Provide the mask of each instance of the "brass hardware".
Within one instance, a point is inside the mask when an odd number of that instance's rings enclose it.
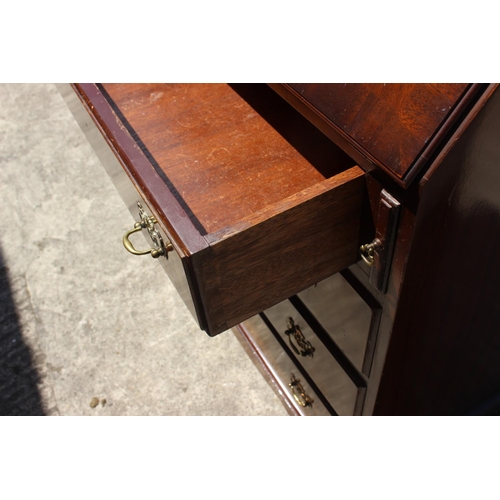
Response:
[[[290,345],[297,355],[308,356],[313,357],[313,353],[315,352],[315,349],[310,342],[306,340],[300,329],[298,325],[296,325],[290,316],[287,321],[287,329],[285,333],[288,337]],[[300,349],[300,351],[292,341],[292,334]]]
[[[129,241],[129,236],[136,232],[140,231],[144,228],[140,222],[136,222],[132,230],[127,231],[123,238],[123,243],[127,251],[135,255],[143,255],[151,253],[151,249],[146,250],[142,251],[136,250],[132,243]]]
[[[380,291],[386,293],[396,239],[398,226],[399,214],[401,210],[401,206],[399,202],[386,191],[382,189],[380,196],[377,218],[375,225],[375,240],[380,241],[380,246],[375,248],[374,263],[370,270],[369,283]]]
[[[368,266],[373,266],[375,261],[374,258],[374,254],[375,250],[381,248],[382,244],[379,239],[375,238],[371,243],[362,245],[360,249],[361,256]]]
[[[294,374],[291,374],[291,380],[290,384],[288,384],[292,391],[294,398],[298,404],[302,407],[312,407],[314,400],[307,395],[304,389],[300,383],[300,379],[295,378]]]
[[[154,225],[158,222],[153,216],[147,215],[139,201],[137,204],[141,221],[134,224],[134,228],[128,231],[123,238],[123,244],[127,251],[135,255],[143,255],[150,254],[154,258],[158,258],[163,255],[168,259],[168,253],[174,249],[172,243],[168,239],[165,245],[163,239],[159,231],[155,229]],[[147,229],[150,237],[154,245],[154,247],[147,250],[136,250],[129,238],[132,234],[140,231],[143,229]]]

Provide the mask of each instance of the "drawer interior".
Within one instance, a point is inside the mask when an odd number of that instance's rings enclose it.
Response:
[[[100,88],[117,115],[154,167],[161,179],[166,183],[201,235],[219,233],[222,239],[227,232],[222,230],[248,220],[274,203],[293,197],[300,197],[300,192],[331,179],[354,166],[354,161],[328,139],[265,84],[101,84]]]

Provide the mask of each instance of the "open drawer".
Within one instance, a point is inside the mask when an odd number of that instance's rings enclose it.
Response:
[[[360,216],[364,173],[354,162],[265,85],[185,84],[77,84],[60,90],[74,115],[135,218],[137,231],[142,231],[149,240],[153,251],[202,329],[212,336],[222,332],[356,262],[358,253]],[[126,236],[126,244],[134,251],[133,237]]]

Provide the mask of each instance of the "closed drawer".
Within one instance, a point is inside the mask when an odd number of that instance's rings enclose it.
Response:
[[[380,306],[358,283],[358,291],[356,291],[346,278],[339,273],[297,294],[300,300],[312,314],[327,334],[354,365],[357,370],[369,376],[374,346],[377,334],[380,315]],[[349,277],[351,282],[356,286],[355,278]]]
[[[235,333],[245,349],[264,376],[284,403],[289,413],[293,415],[312,416],[330,416],[331,412],[326,408],[321,399],[287,353],[260,315],[256,315],[235,328]]]
[[[358,251],[361,200],[364,187],[363,172],[353,161],[317,131],[300,114],[289,108],[269,87],[213,85],[105,85],[83,84],[72,86],[73,93],[65,92],[67,102],[137,221],[140,204],[154,220],[168,247],[168,252],[158,258],[201,327],[210,335],[215,335],[356,262]]]
[[[358,387],[342,367],[322,341],[318,337],[295,308],[290,301],[285,301],[263,312],[264,317],[271,323],[274,330],[281,340],[282,348],[301,365],[317,388],[316,392],[318,397],[322,396],[338,415],[347,416],[361,413],[363,400],[365,392],[365,387]]]

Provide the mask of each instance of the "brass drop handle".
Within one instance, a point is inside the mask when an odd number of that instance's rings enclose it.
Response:
[[[315,349],[311,343],[307,341],[302,332],[299,326],[295,324],[293,318],[289,317],[287,321],[287,330],[285,330],[285,333],[288,337],[290,345],[294,351],[297,355],[308,356],[312,358],[315,351]],[[295,341],[299,347],[296,346],[294,342],[292,342],[292,336]]]
[[[144,255],[150,253],[151,250],[147,250],[143,251],[136,250],[132,243],[129,239],[130,235],[131,235],[142,230],[143,228],[141,224],[142,223],[137,222],[132,230],[127,231],[123,238],[123,244],[126,249],[126,250],[135,255]]]
[[[134,255],[145,255],[150,254],[154,258],[159,258],[160,256],[164,256],[168,258],[168,253],[174,249],[172,243],[167,240],[166,244],[165,244],[161,235],[154,227],[157,222],[153,216],[147,216],[138,201],[138,205],[140,210],[141,222],[136,222],[133,229],[127,231],[123,237],[123,245],[127,251]],[[137,250],[133,245],[129,238],[133,234],[142,230],[143,229],[147,229],[150,237],[155,245],[155,247],[145,250]]]
[[[362,245],[360,249],[361,256],[367,265],[373,266],[375,262],[374,255],[375,250],[382,247],[381,241],[376,237],[371,243]]]
[[[304,389],[300,383],[300,379],[295,378],[294,374],[291,374],[291,380],[290,384],[288,384],[291,389],[294,398],[298,404],[302,407],[312,407],[314,400],[307,395]]]
[[[164,254],[162,249],[155,249],[151,248],[147,250],[136,250],[129,238],[134,233],[141,231],[144,227],[140,222],[136,222],[133,229],[127,231],[123,237],[123,245],[127,251],[134,255],[144,255],[151,254],[152,258],[157,258]]]

